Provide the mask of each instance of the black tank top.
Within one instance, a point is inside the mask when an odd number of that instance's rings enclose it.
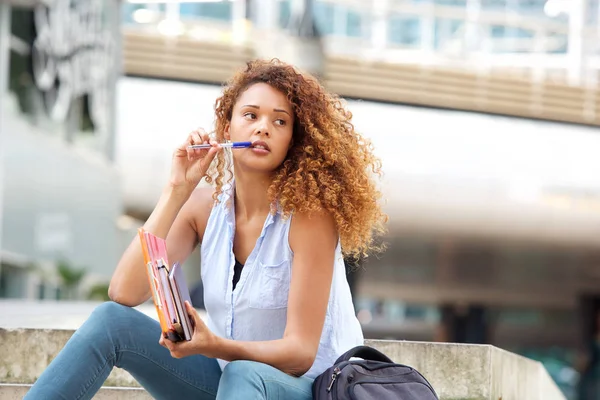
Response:
[[[243,264],[241,264],[236,258],[235,263],[234,269],[233,284],[234,291],[239,280],[243,266]]]

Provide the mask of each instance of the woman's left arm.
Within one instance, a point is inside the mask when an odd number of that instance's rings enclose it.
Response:
[[[338,241],[338,235],[333,217],[329,213],[306,215],[298,214],[293,217],[290,228],[289,243],[294,255],[292,267],[292,276],[289,294],[286,328],[282,339],[269,341],[238,341],[225,339],[215,335],[207,328],[193,308],[188,307],[188,311],[195,321],[196,326],[192,340],[188,342],[173,343],[161,338],[161,343],[170,350],[173,357],[179,358],[194,354],[200,354],[229,361],[240,360],[249,360],[268,364],[291,375],[300,376],[307,372],[315,360],[325,319],[333,275],[335,251]]]

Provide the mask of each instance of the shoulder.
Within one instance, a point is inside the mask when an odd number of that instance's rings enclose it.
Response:
[[[320,248],[324,247],[328,248],[333,246],[334,250],[337,245],[338,239],[338,232],[333,214],[323,210],[324,211],[300,213],[293,214],[290,227],[289,242],[291,249],[295,254],[298,250],[314,248],[316,246]]]
[[[199,187],[194,190],[189,198],[188,203],[193,204],[202,208],[206,208],[207,207],[211,208],[214,203],[213,196],[214,191],[215,191],[213,187],[208,187]]]
[[[187,217],[198,234],[199,238],[203,236],[209,216],[215,203],[213,199],[214,187],[199,187],[194,190],[181,212]]]

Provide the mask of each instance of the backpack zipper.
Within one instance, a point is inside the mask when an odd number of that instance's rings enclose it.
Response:
[[[333,385],[340,374],[341,372],[340,368],[336,367],[335,367],[332,374],[331,380],[327,388],[327,392],[331,392]]]

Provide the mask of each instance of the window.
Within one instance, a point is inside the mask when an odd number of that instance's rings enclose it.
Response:
[[[483,9],[504,9],[507,5],[507,0],[482,0],[481,3]]]
[[[391,43],[396,44],[412,46],[418,45],[420,41],[420,21],[416,18],[408,18],[397,16],[390,16],[389,23],[389,39]]]
[[[436,4],[445,5],[464,6],[466,5],[466,1],[468,0],[434,0],[434,1]],[[420,0],[422,1],[424,0]]]
[[[465,23],[461,20],[442,18],[438,18],[435,23],[435,44],[437,48],[441,48],[443,51],[443,46],[456,40],[457,34]],[[460,37],[462,38],[462,34]]]
[[[349,11],[347,15],[347,28],[346,35],[350,37],[361,37],[362,33],[362,24],[361,26],[362,20],[361,15],[357,12],[353,11]]]
[[[203,3],[180,3],[180,15],[183,17],[196,17],[226,21],[231,21],[232,3],[228,1],[225,2]]]
[[[0,265],[0,298],[22,298],[26,296],[27,282],[27,275],[26,270],[22,267],[18,267],[5,263]]]
[[[318,30],[320,31],[322,35],[329,35],[334,33],[334,5],[327,3],[317,2],[314,6],[314,16]],[[340,32],[335,32],[335,34],[340,34]]]
[[[291,5],[289,0],[282,0],[279,4],[279,27],[284,30],[287,26],[291,15]]]

